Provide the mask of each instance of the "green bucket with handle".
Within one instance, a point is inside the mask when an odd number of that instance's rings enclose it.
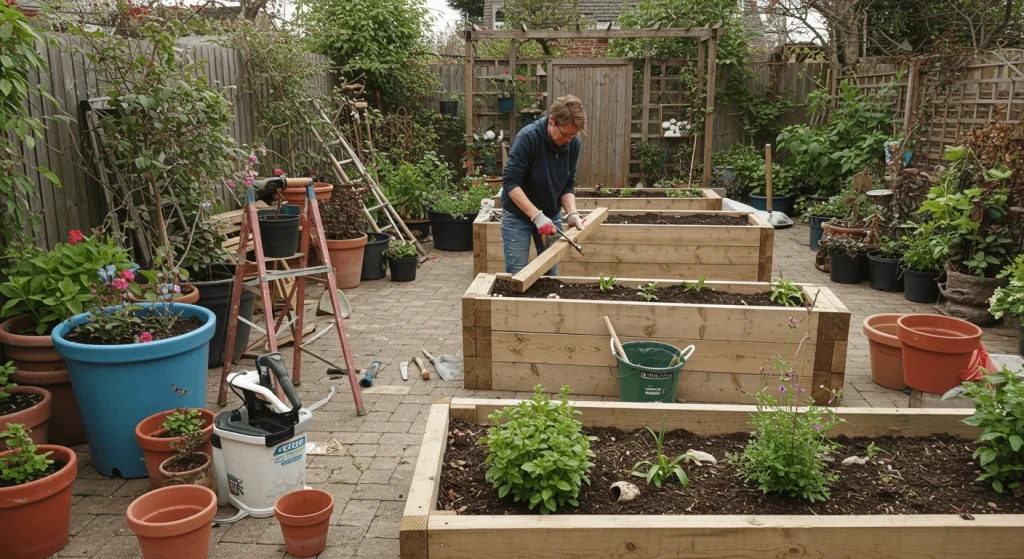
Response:
[[[674,403],[676,399],[676,392],[679,375],[686,362],[692,355],[695,349],[692,344],[683,350],[666,343],[650,341],[640,341],[626,342],[622,344],[629,362],[624,361],[615,349],[613,340],[611,350],[618,363],[618,376],[620,388],[620,401],[629,402],[657,402]],[[681,356],[674,365],[669,366],[676,356]]]

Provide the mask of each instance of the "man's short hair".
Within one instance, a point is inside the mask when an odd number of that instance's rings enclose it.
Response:
[[[582,133],[586,128],[586,117],[581,100],[573,95],[566,95],[556,99],[551,108],[550,114],[554,116],[556,125],[575,124]]]

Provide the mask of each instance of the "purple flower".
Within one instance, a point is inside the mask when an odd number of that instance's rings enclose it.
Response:
[[[252,186],[253,184],[253,178],[248,176],[244,179],[244,183],[248,186]]]
[[[791,328],[795,328],[797,326],[797,322],[795,318],[793,317],[789,317],[789,325]]]
[[[814,424],[812,427],[812,429],[816,431],[820,431],[822,430],[822,426],[819,424]]]
[[[181,291],[181,287],[177,284],[173,286],[173,289],[174,293],[180,293]]]
[[[787,392],[787,388],[783,385],[780,385],[778,389],[780,394],[783,394]]]

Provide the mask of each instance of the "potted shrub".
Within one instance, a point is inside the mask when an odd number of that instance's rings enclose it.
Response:
[[[434,247],[440,250],[451,251],[469,251],[473,249],[472,226],[483,200],[492,197],[491,189],[477,177],[465,177],[462,189],[440,189],[431,195],[428,212],[434,232]]]
[[[87,237],[81,231],[71,230],[67,243],[58,243],[50,252],[31,245],[12,244],[5,252],[6,267],[3,272],[7,279],[0,284],[0,292],[9,300],[0,311],[0,317],[6,319],[0,326],[0,343],[7,358],[13,360],[16,370],[11,378],[22,387],[34,386],[46,389],[52,396],[52,416],[49,422],[47,440],[55,444],[72,445],[85,442],[85,434],[65,361],[54,348],[50,332],[60,321],[79,312],[98,299],[91,291],[91,283],[96,280],[98,269],[112,266],[115,272],[130,277],[135,266],[126,250],[117,246],[114,239],[95,234]],[[38,435],[44,431],[38,427],[32,426]]]
[[[904,293],[907,300],[922,303],[937,303],[940,296],[938,281],[942,274],[941,263],[946,249],[930,235],[929,228],[918,228],[911,236],[902,238],[905,247],[902,259],[901,269],[904,275]]]
[[[451,177],[451,170],[432,152],[427,152],[418,163],[403,161],[394,167],[385,161],[379,168],[383,177],[382,186],[387,197],[412,233],[420,239],[425,239],[429,234],[429,223],[426,206],[431,190],[448,187]]]
[[[204,559],[208,556],[213,519],[217,512],[217,494],[213,491],[200,485],[175,485],[151,491],[135,499],[129,506],[126,512],[128,526],[137,537],[144,557]]]
[[[467,142],[465,151],[462,158],[466,173],[471,175],[480,172],[489,176],[495,174],[501,144],[503,140],[503,131],[496,133],[492,130],[473,134],[473,140]],[[469,164],[472,159],[472,168]]]
[[[176,453],[159,464],[159,472],[165,486],[184,485],[198,485],[216,491],[217,487],[214,474],[212,470],[212,453],[199,450],[204,444],[203,432],[199,430],[197,425],[192,425],[190,429],[170,443]]]
[[[830,280],[835,283],[852,284],[859,284],[862,279],[862,267],[867,263],[866,250],[863,242],[857,238],[846,235],[834,235],[831,231],[824,234],[820,245],[829,252],[830,272]]]
[[[772,162],[773,211],[778,211],[789,216],[793,216],[796,195],[793,191],[793,186],[790,174],[783,164]],[[765,165],[762,158],[762,163],[754,172],[753,179],[755,186],[748,195],[751,205],[758,210],[766,211],[767,207]]]
[[[415,280],[418,261],[418,253],[414,244],[407,241],[391,240],[385,254],[387,258],[388,266],[391,271],[391,281],[405,282]]]
[[[135,429],[135,439],[142,450],[152,489],[157,489],[169,484],[166,477],[162,472],[161,464],[180,453],[179,449],[188,444],[194,445],[190,452],[204,453],[212,457],[212,447],[209,441],[213,431],[215,414],[209,410],[185,407],[184,401],[188,390],[172,385],[173,390],[179,398],[179,407],[152,415],[139,422]],[[199,442],[187,442],[184,437],[199,433]]]
[[[821,249],[820,242],[824,232],[822,227],[824,223],[843,217],[846,213],[846,208],[842,195],[837,195],[829,197],[827,201],[812,206],[809,211],[810,239],[809,245],[811,249],[816,251]]]
[[[995,318],[1001,319],[1008,313],[1023,323],[1019,326],[1019,345],[1018,352],[1024,355],[1024,255],[1018,255],[1011,264],[1007,266],[1000,272],[999,277],[1006,278],[1009,283],[1005,286],[997,288],[990,299],[990,305],[989,310]]]
[[[48,422],[50,418],[52,406],[52,396],[47,390],[36,387],[19,387],[9,380],[14,372],[13,362],[9,361],[0,366],[0,432],[6,431],[11,424],[20,424],[28,427],[33,433],[33,441],[37,444],[46,444],[48,440]]]
[[[134,437],[134,428],[140,421],[158,411],[171,408],[179,402],[164,388],[172,383],[189,391],[182,404],[201,409],[205,403],[209,341],[213,334],[216,319],[211,311],[198,306],[172,303],[169,297],[155,303],[131,304],[125,297],[129,282],[113,273],[113,265],[99,272],[101,283],[93,286],[100,298],[98,303],[55,327],[52,334],[56,349],[66,360],[85,427],[95,469],[102,475],[129,478],[145,477],[147,473],[142,451]]]
[[[368,240],[365,220],[362,214],[363,203],[366,193],[366,187],[345,186],[335,189],[330,199],[321,205],[321,217],[331,264],[335,271],[338,289],[354,288],[359,286],[363,263],[363,253]]]
[[[870,270],[870,281],[872,289],[884,291],[897,292],[903,291],[903,276],[899,266],[902,259],[905,245],[901,241],[882,236],[878,249],[867,251]]]
[[[822,225],[825,234],[831,231],[835,235],[845,235],[860,238],[866,237],[869,230],[869,226],[876,213],[876,208],[866,193],[871,190],[872,182],[866,170],[855,176],[853,180],[853,186],[843,191],[840,195],[846,210],[845,214],[840,218],[834,219]]]
[[[18,424],[10,424],[0,435],[8,449],[0,454],[0,524],[3,528],[3,557],[13,559],[41,559],[53,555],[65,546],[69,538],[71,487],[77,475],[77,456],[70,448],[54,445],[35,445],[26,428]]]

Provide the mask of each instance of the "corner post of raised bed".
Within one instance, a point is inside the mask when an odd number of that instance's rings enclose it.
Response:
[[[491,217],[495,210],[489,212],[485,211],[479,212],[472,225],[473,243],[473,272],[474,276],[487,272],[487,254],[488,232],[487,224],[491,221]]]
[[[757,281],[766,282],[771,282],[772,278],[773,255],[774,239],[774,227],[765,219],[754,213],[747,215],[751,225],[759,228],[759,239],[758,260]]]
[[[845,376],[851,313],[833,292],[825,287],[816,287],[816,294],[811,294],[815,299],[815,307],[819,310],[814,357],[812,395],[818,405],[836,405],[830,401],[833,392],[843,389]]]
[[[519,272],[512,277],[511,282],[514,289],[520,292],[524,292],[531,286],[546,272],[561,261],[572,247],[565,239],[559,237],[557,241],[542,252],[531,262]],[[579,244],[592,234],[608,217],[608,208],[600,207],[593,210],[587,218],[587,222],[581,230],[571,230],[565,235]]]
[[[490,306],[486,301],[477,302],[477,297],[488,297],[497,279],[495,275],[480,273],[474,280],[462,299],[464,372],[464,388],[490,390],[492,385],[491,366],[491,329]]]
[[[449,420],[449,403],[431,405],[423,438],[400,525],[400,556],[404,559],[428,559],[428,537],[427,528],[429,515],[435,511],[439,488],[441,469],[446,446]]]

